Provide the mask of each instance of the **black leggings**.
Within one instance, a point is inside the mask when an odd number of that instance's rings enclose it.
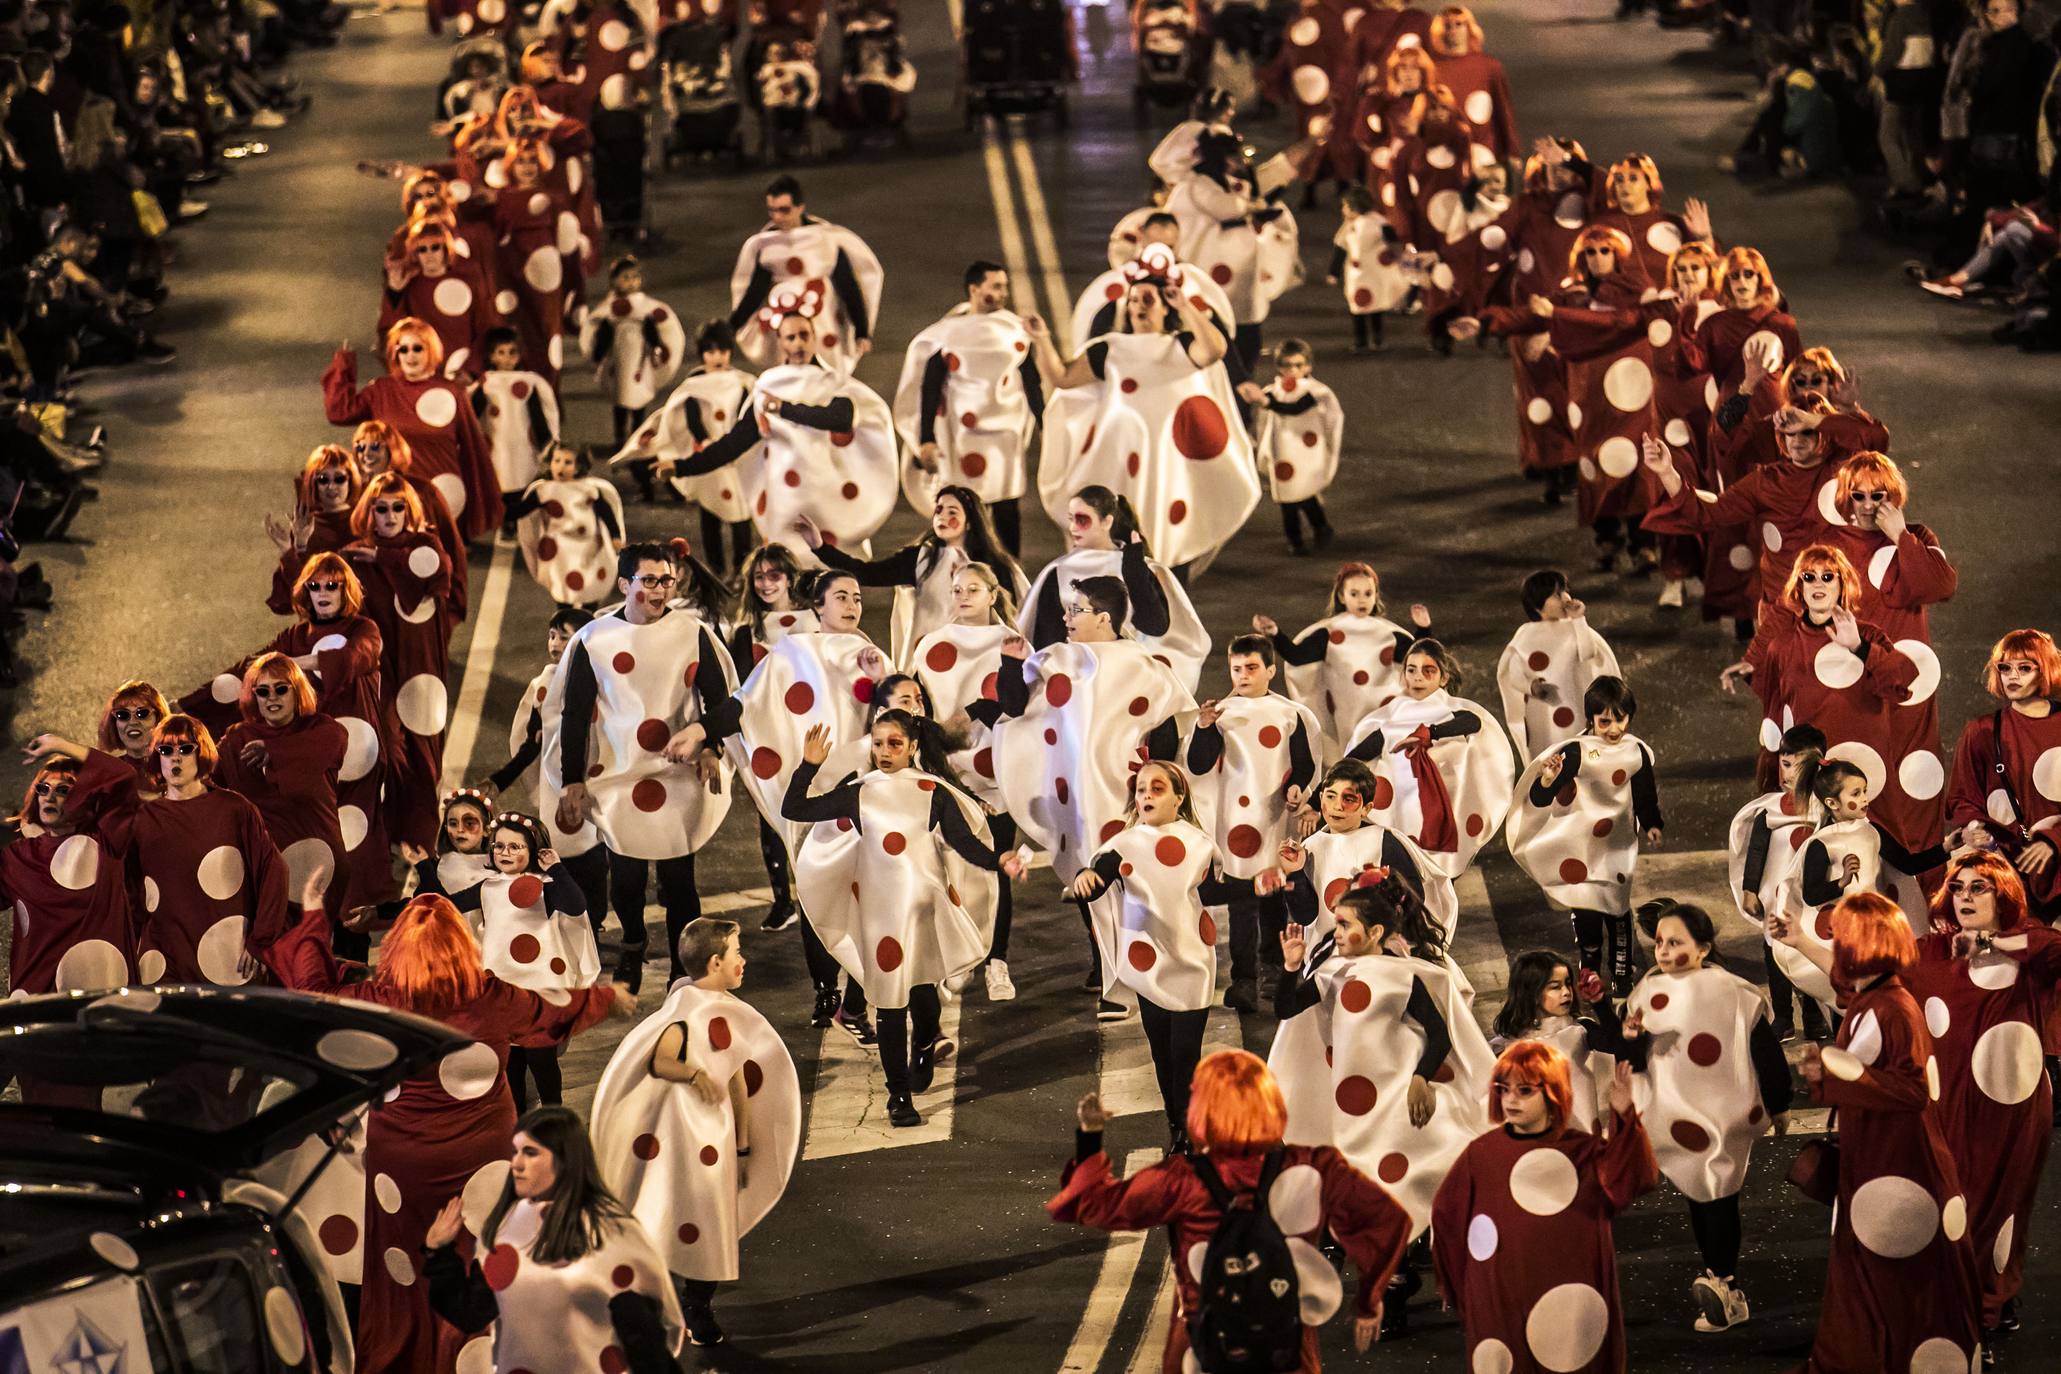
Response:
[[[1013,556],[1020,556],[1020,519],[1018,498],[1009,498],[989,503],[988,510],[997,535],[1006,550]]]
[[[1088,902],[1077,898],[1070,899],[1080,912],[1090,952],[1092,976],[1099,981],[1102,974],[1102,965],[1100,948],[1095,939],[1092,911]]]
[[[1773,946],[1763,942],[1763,960],[1775,1021],[1779,1024],[1793,1024],[1795,995],[1794,987],[1776,958]]]
[[[610,902],[625,935],[616,975],[634,990],[641,986],[642,968],[649,936],[645,918],[646,896],[653,862],[611,853],[609,867]],[[678,955],[679,933],[701,913],[692,854],[656,861],[659,895],[665,914],[670,979],[676,980],[683,975]]]
[[[533,1047],[511,1046],[508,1059],[507,1078],[518,1115],[527,1110],[529,1104],[524,1077],[534,1081],[539,1105],[559,1105],[562,1101],[562,1075],[559,1061],[560,1047]]]
[[[1152,1055],[1156,1079],[1170,1125],[1177,1129],[1184,1129],[1193,1076],[1200,1059],[1208,1015],[1207,1009],[1168,1012],[1141,996],[1138,1000],[1141,1023]]]
[[[1593,527],[1595,540],[1599,547],[1622,543],[1634,551],[1656,548],[1657,536],[1644,528],[1638,519],[1626,520],[1619,517],[1597,517]]]
[[[988,958],[1007,962],[1010,930],[1013,918],[1013,885],[1006,875],[998,875],[998,884],[995,929]],[[1017,847],[1019,837],[1017,825],[1006,812],[997,812],[990,818],[990,827],[997,853],[1006,854]]]
[[[1231,971],[1232,981],[1257,980],[1262,960],[1279,964],[1278,944],[1288,916],[1285,896],[1279,892],[1267,896],[1231,902],[1228,906]],[[1276,951],[1270,961],[1266,957],[1270,949]]]
[[[1280,510],[1284,533],[1291,547],[1298,550],[1303,549],[1302,525],[1307,524],[1312,536],[1328,533],[1330,528],[1320,497],[1311,497],[1300,501],[1280,504]]]
[[[1573,909],[1570,915],[1581,968],[1594,970],[1610,981],[1622,985],[1630,980],[1634,942],[1631,914],[1613,915],[1589,909]]]
[[[877,1008],[876,1019],[879,1050],[885,1079],[890,1092],[904,1094],[910,1092],[909,1057],[912,1041],[918,1047],[929,1047],[939,1038],[940,998],[935,985],[925,984],[911,988],[907,1008]]]
[[[759,824],[759,844],[775,911],[790,911],[794,905],[791,890],[789,858],[782,838],[761,818]]]
[[[1721,1278],[1730,1279],[1735,1276],[1742,1239],[1742,1226],[1738,1194],[1706,1202],[1688,1201],[1688,1209],[1698,1248],[1706,1268]]]
[[[718,571],[738,571],[756,542],[756,528],[751,520],[728,522],[729,540],[729,557],[725,563],[723,538],[726,522],[703,507],[699,512],[701,535],[701,554],[704,562]]]
[[[1351,313],[1354,333],[1354,346],[1359,347],[1380,347],[1383,342],[1384,321],[1385,311],[1361,312]]]
[[[582,892],[588,917],[598,942],[605,920],[610,896],[609,878],[611,854],[605,846],[598,843],[584,853],[572,856],[561,856],[561,862]]]
[[[673,1280],[682,1307],[689,1311],[708,1308],[711,1304],[719,1285],[717,1281],[696,1280],[674,1275]]]

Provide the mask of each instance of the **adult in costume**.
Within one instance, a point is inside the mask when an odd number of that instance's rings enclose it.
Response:
[[[860,359],[871,351],[884,277],[878,258],[855,233],[807,213],[800,183],[784,174],[769,184],[764,198],[769,222],[743,244],[732,273],[730,325],[744,354],[764,367],[785,360],[785,347],[776,343],[776,332],[786,315],[799,311],[813,322],[824,366],[840,376],[849,375]]]

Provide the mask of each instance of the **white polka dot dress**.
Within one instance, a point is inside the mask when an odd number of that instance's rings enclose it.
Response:
[[[886,669],[885,656],[864,636],[844,633],[794,632],[773,643],[737,692],[742,709],[739,732],[724,743],[726,757],[769,826],[782,837],[791,857],[798,853],[809,826],[782,817],[782,803],[792,771],[801,763],[803,742],[809,728],[820,723],[829,729],[832,748],[861,739],[877,679]]]
[[[511,720],[508,746],[511,757],[525,745],[532,718],[538,718],[539,760],[535,785],[536,813],[545,826],[551,847],[564,859],[589,852],[601,840],[591,817],[587,818],[576,833],[568,834],[557,827],[556,812],[562,789],[559,784],[562,714],[542,712],[559,665],[548,662],[522,692]]]
[[[1116,855],[1119,877],[1091,903],[1092,930],[1099,952],[1105,997],[1119,985],[1166,1012],[1206,1010],[1215,1000],[1217,926],[1196,892],[1220,855],[1207,834],[1189,822],[1177,821],[1165,826],[1137,824],[1123,830],[1097,852]]]
[[[570,989],[593,986],[601,976],[599,956],[588,914],[564,914],[551,906],[546,873],[510,875],[494,872],[478,884],[481,919],[481,957],[483,967],[506,983],[533,991],[550,1000]],[[555,876],[563,883],[571,880],[561,869]]]
[[[779,296],[783,287],[795,288],[807,298],[806,312],[815,318],[819,359],[833,371],[846,375],[857,365],[859,337],[830,281],[840,257],[849,265],[866,305],[869,329],[877,318],[885,274],[874,252],[853,231],[810,216],[794,230],[765,228],[744,241],[730,278],[732,305],[740,303],[756,272],[763,268],[773,275],[772,293]],[[738,344],[744,355],[766,369],[777,361],[776,317],[763,308],[749,317],[738,332]]]
[[[581,349],[595,364],[597,383],[614,406],[639,412],[652,403],[680,370],[688,339],[676,312],[643,291],[626,295],[612,293],[588,310],[581,327]],[[603,326],[609,327],[607,350],[600,349]]]
[[[1377,777],[1376,796],[1369,801],[1369,818],[1419,841],[1437,871],[1456,879],[1503,823],[1511,805],[1517,770],[1515,755],[1496,718],[1475,703],[1439,690],[1420,700],[1400,695],[1360,720],[1347,742],[1348,753],[1375,733],[1383,738],[1378,757],[1368,760]],[[1429,813],[1409,753],[1396,753],[1394,747],[1420,729],[1446,721],[1461,711],[1470,712],[1481,724],[1472,734],[1435,741],[1429,747],[1429,761],[1443,781],[1450,804],[1450,845],[1427,844],[1426,837],[1441,830],[1441,818]]]
[[[510,1207],[492,1238],[482,1238],[477,1264],[499,1307],[493,1350],[497,1370],[560,1368],[628,1369],[628,1359],[620,1345],[608,1302],[621,1292],[636,1292],[656,1302],[668,1345],[677,1345],[685,1334],[676,1291],[661,1253],[639,1222],[613,1223],[602,1244],[571,1262],[546,1264],[532,1258],[530,1251],[542,1229],[542,1213],[536,1201],[520,1200]]]
[[[1029,337],[1020,318],[1008,309],[978,314],[963,304],[916,336],[908,346],[893,402],[895,424],[907,454],[902,471],[902,488],[913,510],[929,512],[936,489],[941,483],[968,486],[985,502],[1016,499],[1026,491],[1028,447],[1035,423],[1020,368],[1030,353]],[[912,461],[921,439],[920,414],[923,379],[930,360],[941,355],[947,372],[941,413],[934,417],[934,440],[940,449],[940,471],[924,474]]]
[[[1402,695],[1401,645],[1415,636],[1384,616],[1340,612],[1310,625],[1295,636],[1296,645],[1307,645],[1312,636],[1323,635],[1327,644],[1323,657],[1313,664],[1287,664],[1285,674],[1289,692],[1315,711],[1327,737],[1340,747],[1353,737],[1358,726],[1368,715]]]
[[[941,719],[951,719],[976,702],[997,700],[1003,641],[1016,632],[1007,624],[969,626],[951,623],[930,632],[913,646],[910,669],[926,689]],[[966,787],[985,803],[1000,809],[1003,804],[998,778],[993,731],[988,726],[969,720],[965,746],[949,754],[949,761]]]
[[[1272,402],[1295,403],[1307,398],[1314,398],[1315,407],[1292,415],[1272,408],[1261,411],[1259,429],[1255,444],[1261,469],[1273,500],[1280,505],[1316,498],[1326,491],[1335,477],[1344,441],[1344,412],[1335,392],[1327,385],[1312,378],[1276,379],[1263,388]]]
[[[806,515],[836,547],[864,556],[867,540],[893,512],[899,495],[899,463],[890,411],[880,397],[863,383],[814,364],[799,366],[782,364],[769,369],[758,378],[753,394],[761,440],[734,464],[742,483],[742,493],[763,540],[788,544],[808,563],[811,559],[794,528],[797,519]],[[854,411],[853,429],[831,432],[767,412],[764,403],[768,397],[820,407],[840,398],[851,401]]]
[[[1557,908],[1623,915],[1630,911],[1631,882],[1639,854],[1640,834],[1634,811],[1632,778],[1652,765],[1644,744],[1629,733],[1613,745],[1585,733],[1562,745],[1541,752],[1518,778],[1505,833],[1511,855]],[[1559,757],[1567,746],[1579,750],[1578,764],[1571,776],[1564,772],[1550,802],[1540,807],[1532,798],[1546,759]]]
[[[560,605],[591,607],[617,598],[616,561],[622,533],[627,528],[621,501],[612,481],[590,475],[566,480],[546,478],[530,483],[524,497],[536,500],[538,506],[518,522],[516,534],[527,568],[551,600]],[[601,515],[605,510],[613,520],[613,532]]]
[[[1199,264],[1216,284],[1223,288],[1239,323],[1258,324],[1265,322],[1275,301],[1300,280],[1299,233],[1293,213],[1285,207],[1262,205],[1236,190],[1229,190],[1207,175],[1196,173],[1178,179],[1162,207],[1180,222],[1178,254],[1182,261]],[[1263,208],[1279,210],[1261,224],[1246,218],[1252,211]]]
[[[1764,912],[1780,910],[1782,884],[1789,877],[1814,829],[1813,809],[1807,800],[1799,805],[1789,794],[1778,791],[1760,795],[1736,813],[1728,829],[1727,878],[1735,905],[1741,917],[1757,925],[1761,922],[1746,910],[1748,849],[1756,824],[1769,831],[1764,862],[1759,879],[1750,889]]]
[[[1278,847],[1289,835],[1286,787],[1293,770],[1292,742],[1299,729],[1313,761],[1321,752],[1321,728],[1310,709],[1281,695],[1270,693],[1254,698],[1232,696],[1221,699],[1216,729],[1223,746],[1214,769],[1190,777],[1194,802],[1201,823],[1217,847],[1225,876],[1247,880],[1279,865]],[[1194,736],[1192,730],[1180,758],[1188,759]],[[1313,777],[1303,785],[1313,791]]]
[[[1213,641],[1183,586],[1160,560],[1147,560],[1147,566],[1168,603],[1169,626],[1164,636],[1141,635],[1128,626],[1124,632],[1162,658],[1191,694],[1196,688],[1204,662],[1211,654]],[[1022,600],[1018,629],[1028,640],[1034,636],[1036,609],[1048,586],[1055,586],[1062,601],[1070,592],[1072,582],[1097,576],[1122,577],[1122,554],[1116,550],[1075,549],[1059,556],[1039,571]]]
[[[1130,278],[1124,270],[1141,254],[1137,242],[1127,243],[1119,259],[1113,241],[1111,270],[1095,278],[1077,299],[1070,320],[1068,337],[1071,351],[1077,355],[1096,337],[1117,331]],[[1179,277],[1181,288],[1193,311],[1211,316],[1222,330],[1235,331],[1238,318],[1226,293],[1207,270],[1170,254],[1172,272]],[[1134,213],[1139,220],[1159,207],[1155,206]]]
[[[542,412],[550,440],[559,437],[560,411],[555,389],[539,372],[523,370],[485,372],[476,385],[487,401],[479,419],[490,444],[492,460],[502,492],[520,492],[539,476],[537,454],[543,446],[532,422],[532,399]]]
[[[732,368],[710,373],[697,368],[681,381],[662,408],[642,422],[621,451],[611,460],[613,464],[645,459],[681,460],[689,456],[704,443],[725,435],[746,410],[755,376]],[[751,503],[746,499],[738,462],[706,474],[671,479],[681,497],[728,524],[752,518]],[[694,412],[705,440],[697,440],[687,418],[690,410]]]
[[[1306,930],[1312,944],[1335,927],[1337,905],[1361,874],[1394,863],[1392,850],[1399,848],[1417,870],[1413,880],[1419,888],[1427,910],[1450,933],[1457,929],[1458,905],[1453,882],[1432,865],[1422,849],[1407,837],[1368,822],[1351,831],[1320,830],[1303,841],[1308,856],[1305,871],[1317,896],[1317,914]]]
[[[1371,211],[1342,223],[1332,239],[1333,248],[1344,251],[1345,259],[1339,285],[1348,314],[1367,314],[1399,308],[1408,296],[1413,283],[1403,261],[1411,245],[1393,235],[1386,215]]]
[[[1496,676],[1505,720],[1519,756],[1528,759],[1581,734],[1586,729],[1583,695],[1597,676],[1619,676],[1619,662],[1608,644],[1583,617],[1554,621],[1528,621],[1517,629],[1499,659]]]
[[[1754,1072],[1749,1040],[1754,1023],[1772,1016],[1763,992],[1727,970],[1707,967],[1680,976],[1653,969],[1636,985],[1626,1011],[1642,1015],[1646,1032],[1653,1037],[1645,1070],[1633,1078],[1634,1098],[1664,1175],[1691,1201],[1707,1202],[1736,1194],[1744,1184],[1753,1143],[1765,1127],[1766,1115]]]

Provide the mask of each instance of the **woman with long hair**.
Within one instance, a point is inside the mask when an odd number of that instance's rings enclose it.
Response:
[[[2041,770],[2041,763],[2061,747],[2061,711],[2056,711],[2056,698],[2061,698],[2061,651],[2047,632],[2023,627],[2006,633],[1993,647],[1984,668],[1983,684],[1995,705],[1988,715],[1969,720],[1957,745],[1949,791],[1948,821],[1964,844],[2000,850],[2018,870],[2035,913],[2049,921],[2061,914],[2061,865],[2055,862],[2061,843],[2061,779]]]
[[[462,1359],[468,1334],[434,1318],[420,1258],[426,1234],[449,1198],[491,1188],[515,1125],[515,1111],[504,1073],[511,1045],[557,1045],[608,1015],[634,1016],[635,996],[620,984],[569,990],[558,1003],[503,982],[484,969],[473,930],[446,898],[420,895],[404,906],[380,946],[370,979],[349,982],[331,952],[319,889],[303,893],[304,916],[279,949],[275,969],[287,987],[429,1016],[474,1041],[407,1082],[370,1112],[364,1155],[368,1190],[364,1254],[383,1258],[366,1266],[358,1316],[358,1367],[407,1374],[448,1374]]]

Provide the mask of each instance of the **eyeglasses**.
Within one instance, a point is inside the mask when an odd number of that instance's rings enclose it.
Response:
[[[490,848],[497,853],[518,853],[527,851],[528,845],[523,841],[509,842],[494,841]]]
[[[1068,604],[1063,611],[1063,615],[1068,618],[1101,614],[1105,614],[1091,605],[1084,603]]]
[[[1803,388],[1815,388],[1828,385],[1834,380],[1829,374],[1806,373],[1793,373],[1790,379],[1792,386]]]
[[[113,710],[112,718],[115,722],[124,724],[132,722],[144,723],[153,722],[158,718],[158,713],[153,709],[146,707],[133,708],[124,707]]]
[[[358,454],[365,454],[384,450],[384,444],[372,441],[364,441],[354,444],[353,451]]]
[[[311,591],[322,592],[341,592],[344,588],[344,583],[339,580],[323,580],[321,581],[313,581],[307,584]]]
[[[678,578],[669,574],[637,574],[630,579],[646,590],[669,590],[677,584]]]
[[[1885,490],[1867,490],[1855,489],[1850,492],[1850,499],[1855,502],[1862,502],[1877,503],[1887,501],[1889,497],[1889,492]]]
[[[285,682],[256,683],[252,689],[253,696],[258,699],[267,700],[289,697],[294,691],[292,684]]]
[[[446,251],[441,245],[422,245],[413,250],[415,256],[424,257],[433,254],[442,254]]]
[[[1840,575],[1835,571],[1806,571],[1798,574],[1797,579],[1800,583],[1809,584],[1823,583],[1829,586],[1840,582]]]
[[[1975,896],[1989,895],[1996,890],[1993,884],[1984,879],[1969,879],[1971,880],[1948,882],[1949,891],[1960,895]],[[39,792],[43,784],[38,784]]]
[[[333,485],[348,486],[350,481],[350,474],[334,469],[318,472],[312,480],[318,485]],[[360,451],[366,451],[361,446]]]
[[[395,351],[397,355],[421,354],[427,351],[423,345],[402,343],[395,346]]]
[[[191,741],[167,743],[157,746],[155,752],[159,758],[186,757],[197,754],[197,744]]]
[[[1615,257],[1615,250],[1608,247],[1593,246],[1583,250],[1583,256],[1588,257],[1608,256]]]
[[[34,785],[34,795],[40,797],[53,798],[61,800],[70,794],[73,789],[70,783],[60,785],[47,782],[39,782]]]

